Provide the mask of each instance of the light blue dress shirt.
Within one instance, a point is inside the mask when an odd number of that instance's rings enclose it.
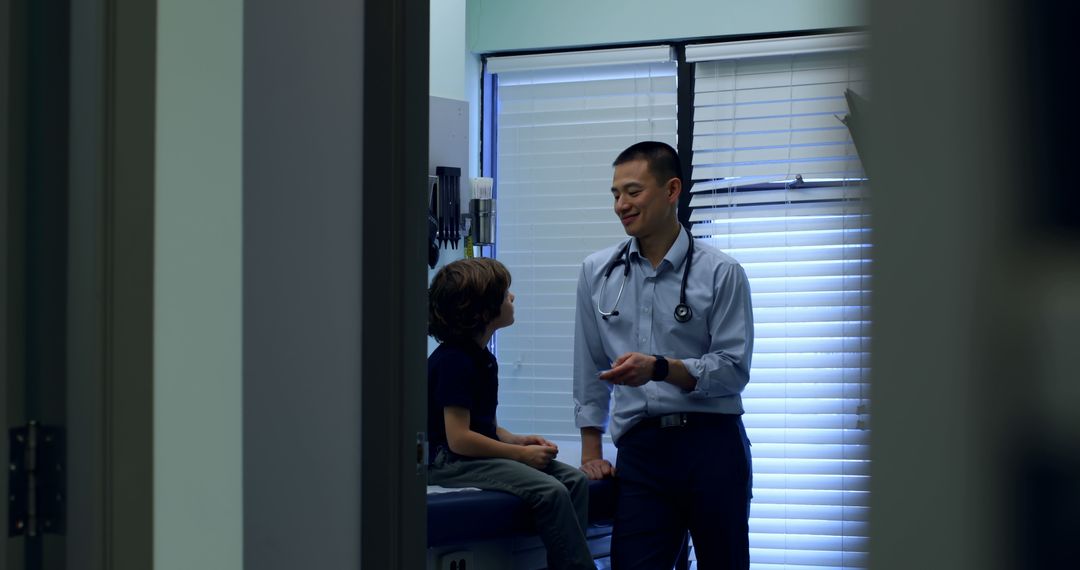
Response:
[[[679,300],[683,270],[690,239],[683,230],[657,268],[639,253],[637,239],[630,239],[630,274],[618,308],[619,314],[604,321],[596,308],[603,287],[603,311],[611,311],[623,279],[623,266],[617,266],[605,283],[604,273],[626,242],[592,254],[584,261],[578,283],[574,347],[574,390],[576,426],[609,430],[615,442],[644,417],[680,412],[742,414],[743,408],[740,394],[748,382],[753,344],[753,319],[749,284],[743,268],[730,256],[696,241],[686,291],[687,303],[694,312],[690,322],[680,323],[673,316]],[[651,381],[640,387],[614,386],[597,378],[597,373],[610,368],[613,361],[629,351],[681,360],[698,385],[690,392],[668,383]]]

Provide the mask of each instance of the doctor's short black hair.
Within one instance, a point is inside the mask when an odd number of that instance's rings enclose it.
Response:
[[[500,316],[502,306],[511,282],[510,273],[501,262],[488,258],[474,258],[454,261],[441,268],[432,280],[428,290],[429,307],[428,318],[428,334],[440,342],[453,341],[463,342],[471,341],[483,333],[488,324]]]
[[[682,180],[682,168],[680,159],[675,149],[666,143],[655,141],[643,141],[630,146],[621,152],[612,164],[613,167],[628,162],[641,159],[646,160],[650,171],[661,186],[673,177]]]

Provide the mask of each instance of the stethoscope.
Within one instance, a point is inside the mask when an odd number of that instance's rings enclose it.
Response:
[[[623,294],[625,286],[629,276],[631,264],[630,265],[629,250],[633,237],[625,243],[620,251],[608,265],[597,301],[597,310],[605,322],[611,317],[620,315],[617,307]],[[686,290],[694,249],[694,240],[689,231],[684,229],[689,240],[688,250],[684,260],[684,268],[680,292],[680,301],[674,311],[674,318],[678,323],[687,323],[692,317],[692,309],[686,302]],[[623,265],[623,280],[617,295],[615,302],[610,311],[605,311],[601,308],[604,291],[613,270],[620,265]]]

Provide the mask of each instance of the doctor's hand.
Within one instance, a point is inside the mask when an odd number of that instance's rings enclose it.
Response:
[[[584,461],[579,469],[584,472],[590,480],[599,480],[608,477],[614,476],[615,470],[609,461],[601,458]]]
[[[635,352],[631,352],[619,356],[612,364],[612,368],[599,374],[598,378],[614,385],[623,385],[633,387],[639,387],[650,381],[655,363],[655,357]]]
[[[542,445],[526,445],[520,450],[518,460],[523,463],[537,469],[545,469],[555,456],[557,452],[554,448]]]

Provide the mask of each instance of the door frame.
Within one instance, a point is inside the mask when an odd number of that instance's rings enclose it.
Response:
[[[426,564],[426,467],[418,467],[417,435],[426,432],[426,331],[427,157],[428,153],[430,6],[426,0],[392,0],[366,3],[364,75],[364,147],[362,308],[362,510],[362,568],[422,569]]]
[[[69,263],[68,374],[69,469],[68,546],[69,566],[97,570],[130,570],[153,568],[153,422],[155,117],[157,0],[82,0],[72,3],[71,76]]]

